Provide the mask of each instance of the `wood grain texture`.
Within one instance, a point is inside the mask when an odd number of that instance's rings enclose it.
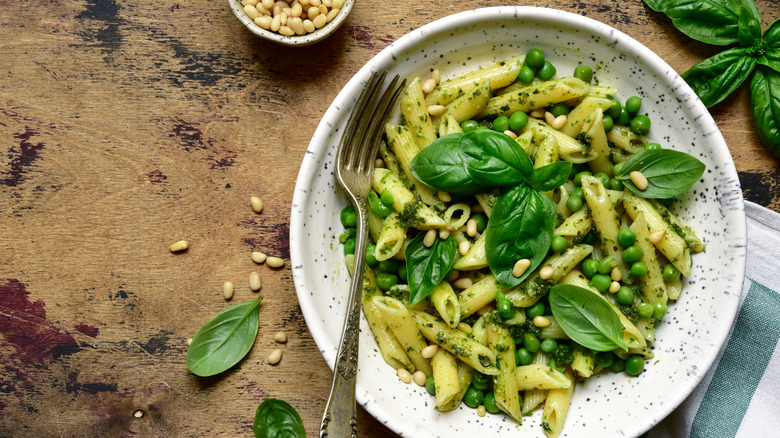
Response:
[[[224,1],[184,1],[50,0],[39,2],[0,0],[0,181],[0,436],[183,436],[250,436],[254,410],[265,397],[284,398],[300,411],[310,436],[317,432],[332,376],[309,334],[296,299],[289,266],[276,270],[254,264],[248,256],[253,249],[288,258],[289,211],[298,168],[318,121],[341,88],[366,61],[408,31],[449,14],[472,8],[505,4],[496,0],[386,3],[373,0],[359,1],[343,27],[329,39],[310,47],[288,49],[259,40],[241,26]],[[240,366],[218,377],[197,379],[184,366],[187,341],[209,318],[227,305],[221,297],[221,284],[228,280],[236,284],[235,302],[252,299],[247,276],[256,269],[263,279],[259,340]],[[532,1],[525,4],[563,9],[605,22],[641,41],[680,73],[717,50],[689,40],[639,1],[588,1]],[[748,92],[744,88],[712,111],[734,157],[746,198],[780,212],[780,173],[777,159],[759,144],[753,130]],[[360,436],[395,436],[361,409]],[[780,3],[758,0],[766,24],[780,14]],[[269,351],[279,347],[284,351],[280,365],[270,367],[264,359]],[[167,247],[179,238],[190,241],[190,250],[172,255]],[[252,194],[264,199],[265,211],[255,215],[248,203]],[[272,338],[277,331],[287,332],[290,341],[280,347]]]

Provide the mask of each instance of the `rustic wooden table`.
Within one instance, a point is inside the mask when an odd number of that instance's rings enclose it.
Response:
[[[366,61],[406,32],[446,15],[471,8],[507,4],[496,0],[389,3],[359,0],[343,27],[327,40],[311,47],[288,49],[259,40],[238,23],[226,1],[62,0],[39,2],[0,0],[0,217],[0,437],[189,436],[250,436],[255,407],[266,397],[284,398],[299,410],[311,437],[317,431],[332,377],[305,324],[296,298],[289,265],[279,270],[253,264],[248,255],[253,249],[288,258],[288,224],[297,170],[318,121],[341,88]],[[218,377],[201,379],[188,372],[184,363],[187,341],[207,319],[225,306],[220,285],[228,279],[236,284],[236,302],[253,297],[246,280],[253,269],[263,277],[260,337],[241,366]],[[522,3],[559,8],[606,22],[647,45],[680,73],[717,50],[690,40],[639,1],[571,1],[531,1]],[[780,172],[777,159],[760,145],[754,133],[746,87],[713,110],[739,171],[745,198],[780,212]],[[278,330],[289,334],[281,364],[271,367],[265,360]],[[383,437],[394,435],[361,409],[360,436]],[[780,3],[758,0],[765,25],[780,14]],[[171,254],[167,246],[181,238],[192,243],[186,254]],[[266,201],[263,214],[254,214],[247,203],[251,194]]]

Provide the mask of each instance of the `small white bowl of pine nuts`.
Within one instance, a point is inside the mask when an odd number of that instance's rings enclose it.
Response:
[[[354,4],[354,0],[228,0],[231,8],[238,19],[253,33],[258,36],[283,45],[294,46],[303,46],[315,43],[325,38],[334,32],[343,22],[350,12]]]

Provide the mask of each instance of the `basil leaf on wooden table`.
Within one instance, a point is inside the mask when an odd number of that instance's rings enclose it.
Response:
[[[753,105],[753,115],[754,121],[760,140],[774,152],[780,158],[780,73],[774,70],[764,67],[759,67],[756,71],[751,83],[751,98]]]
[[[405,251],[405,256],[407,264],[408,282],[410,289],[410,304],[416,304],[431,293],[436,286],[448,275],[454,263],[457,250],[457,244],[454,237],[449,237],[445,240],[437,238],[430,248],[425,246],[423,242],[426,232],[420,232],[408,245]]]
[[[219,312],[198,331],[187,350],[186,363],[189,370],[195,374],[202,377],[215,375],[227,370],[239,362],[249,351],[253,345],[258,332],[259,318],[258,310],[262,297],[256,299],[233,305]]]
[[[739,14],[740,8],[749,2],[741,0],[727,0],[723,1],[711,0],[643,0],[654,11],[663,13],[669,17],[676,28],[693,39],[713,45],[728,45],[738,42],[739,22]]]
[[[571,162],[565,161],[557,161],[534,170],[529,182],[531,186],[535,189],[543,192],[555,189],[563,184],[567,181],[573,167]]]
[[[525,185],[517,185],[499,196],[487,225],[485,241],[487,261],[491,271],[501,285],[507,288],[517,286],[539,266],[549,250],[556,221],[555,209],[548,197]],[[515,263],[523,258],[531,261],[531,265],[521,277],[515,277],[512,273]]]
[[[305,431],[302,419],[296,410],[288,403],[282,400],[267,398],[257,408],[253,425],[253,430],[256,438],[305,438]]]
[[[708,108],[713,106],[724,99],[747,79],[755,66],[756,58],[748,54],[748,48],[736,47],[717,54],[697,64],[682,74],[682,78],[688,83]]]
[[[706,167],[701,161],[683,152],[667,149],[643,150],[630,158],[625,163],[613,177],[622,182],[626,188],[636,195],[644,198],[665,199],[673,198],[684,193],[698,181],[703,174]],[[630,173],[634,171],[640,172],[647,178],[648,184],[646,190],[641,190],[630,180]]]
[[[627,347],[623,341],[623,328],[619,317],[614,309],[598,293],[577,286],[566,284],[560,284],[552,287],[549,293],[549,302],[553,316],[564,331],[572,340],[587,348],[597,351],[609,351],[619,348],[627,351]]]
[[[738,33],[738,42],[743,47],[751,47],[761,42],[761,26],[760,17],[754,3],[753,4],[753,8],[747,7],[744,4],[739,10]]]

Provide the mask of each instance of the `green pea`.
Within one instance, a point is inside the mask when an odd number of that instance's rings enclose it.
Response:
[[[394,200],[393,195],[391,191],[387,189],[384,189],[380,195],[380,199],[383,204],[387,206],[392,206],[394,202]]]
[[[612,170],[613,175],[618,175],[623,166],[624,166],[625,162],[620,162],[613,165]]]
[[[468,406],[472,408],[477,408],[483,402],[484,398],[484,394],[482,391],[478,390],[471,385],[464,396],[464,403]]]
[[[630,96],[626,101],[625,107],[629,113],[634,114],[638,112],[640,108],[642,103],[642,99],[638,96]]]
[[[626,361],[622,359],[618,358],[617,357],[611,367],[614,372],[621,372],[625,370]]]
[[[648,318],[652,317],[654,309],[653,305],[649,303],[641,303],[636,306],[637,314],[642,318]]]
[[[570,107],[564,102],[560,102],[553,105],[549,108],[550,113],[551,113],[556,117],[569,114],[570,110]]]
[[[480,372],[475,372],[474,377],[472,383],[472,387],[480,391],[484,391],[490,388],[492,381],[492,377],[488,375],[484,374]]]
[[[600,180],[605,187],[609,186],[610,179],[609,175],[603,172],[599,172],[593,176]]]
[[[569,196],[569,197],[566,202],[566,206],[568,210],[572,212],[579,211],[582,207],[584,202],[582,197],[577,197]]]
[[[572,189],[569,195],[570,197],[575,196],[573,197],[578,197],[582,198],[584,195],[583,189],[580,187],[576,187]]]
[[[614,178],[612,178],[609,185],[611,190],[622,191],[624,190],[624,186],[623,182]]]
[[[498,116],[493,122],[493,128],[494,130],[499,132],[503,132],[509,129],[509,119],[507,116],[501,115],[503,116]]]
[[[612,106],[606,111],[607,114],[614,119],[618,118],[622,110],[622,106],[621,104],[617,99],[611,98],[610,101],[612,102]]]
[[[519,348],[515,350],[516,361],[516,365],[528,365],[532,363],[533,359],[533,354],[525,348]]]
[[[657,150],[662,149],[662,146],[658,143],[649,143],[645,145],[645,150]]]
[[[627,228],[621,228],[617,236],[617,241],[619,245],[625,248],[629,247],[636,242],[636,235],[631,229]]]
[[[604,129],[606,133],[610,132],[613,128],[614,127],[614,123],[613,119],[610,115],[606,114],[603,117],[602,121]]]
[[[558,344],[555,340],[551,338],[546,338],[548,339],[544,339],[541,343],[541,350],[546,353],[549,353],[553,351],[557,348]]]
[[[612,282],[612,280],[609,275],[603,274],[595,274],[591,280],[593,286],[600,292],[606,292],[609,288]]]
[[[663,280],[666,282],[673,282],[679,279],[680,275],[680,272],[673,264],[669,263],[664,266],[662,273]]]
[[[601,274],[609,274],[616,265],[617,267],[617,261],[611,256],[607,256],[600,260],[597,271]]]
[[[633,355],[627,359],[625,365],[625,370],[629,375],[636,376],[640,374],[644,370],[645,361],[643,357],[638,355]]]
[[[651,125],[651,121],[649,117],[645,115],[636,115],[630,122],[630,129],[635,133],[640,135],[645,134],[649,131]]]
[[[398,272],[399,268],[399,262],[394,259],[388,259],[378,262],[378,268],[379,272],[390,273],[394,274]]]
[[[617,118],[615,118],[614,122],[620,125],[627,126],[629,125],[631,120],[631,116],[629,112],[624,108],[626,107],[622,108],[620,113]]]
[[[376,275],[376,283],[379,288],[383,290],[388,290],[394,286],[398,283],[398,277],[393,274],[381,272]]]
[[[556,253],[561,253],[565,252],[568,248],[568,240],[561,236],[553,236],[551,244],[551,249]]]
[[[522,111],[517,111],[509,117],[509,128],[514,131],[518,131],[524,128],[527,124],[529,119],[527,114]]]
[[[598,352],[595,357],[595,361],[597,365],[604,368],[611,367],[615,361],[615,357],[613,353],[609,352]]]
[[[341,211],[340,216],[342,224],[346,227],[356,227],[357,222],[355,208],[351,205],[344,207]]]
[[[626,305],[631,305],[634,300],[634,292],[630,287],[626,286],[622,286],[616,294],[615,299],[618,303]]]
[[[541,79],[545,81],[549,80],[553,78],[557,72],[556,68],[549,61],[545,61],[543,66],[539,68],[537,72],[537,76]]]
[[[574,182],[577,186],[581,186],[582,185],[582,181],[581,180],[583,176],[592,176],[592,172],[588,171],[583,171],[578,173],[577,173],[574,178]]]
[[[404,283],[408,282],[408,275],[407,266],[404,264],[399,267],[398,272],[399,279],[403,281]]]
[[[641,247],[635,244],[624,249],[622,253],[623,260],[628,263],[632,263],[639,262],[644,256],[644,252]]]
[[[488,220],[487,216],[483,213],[477,213],[471,216],[475,221],[477,226],[477,229],[478,233],[482,233],[485,229],[487,225],[488,221]]]
[[[544,65],[545,61],[545,56],[543,51],[539,48],[534,48],[529,50],[525,58],[525,64],[532,68],[540,68]]]
[[[647,275],[648,269],[645,263],[640,261],[638,261],[633,263],[628,274],[632,277],[641,277]]]
[[[353,254],[355,253],[356,245],[356,238],[350,238],[344,242],[344,254]]]
[[[653,303],[653,318],[658,319],[662,317],[667,313],[668,309],[667,304],[662,301],[658,300]]]
[[[378,196],[372,190],[368,195],[368,201],[369,207],[373,213],[380,217],[385,217],[392,213],[393,209],[387,205],[381,202]]]
[[[593,77],[593,71],[591,67],[587,65],[578,65],[574,70],[573,76],[587,83],[590,83]]]
[[[529,65],[524,65],[520,70],[518,74],[518,80],[525,84],[529,84],[533,82],[535,75],[534,71]]]
[[[461,129],[466,133],[476,130],[479,126],[479,123],[475,120],[466,120],[461,123]]]
[[[535,353],[539,351],[541,347],[540,341],[534,335],[529,333],[524,336],[524,347],[531,353]]]
[[[497,309],[500,316],[504,319],[511,319],[515,314],[515,309],[513,304],[509,299],[504,299],[497,302]]]
[[[376,258],[375,256],[376,246],[373,244],[368,244],[367,246],[365,259],[365,263],[369,266],[373,267],[377,265],[379,263]]]
[[[493,391],[492,391],[485,394],[482,404],[487,412],[493,414],[497,414],[501,412],[500,408],[496,405],[495,396]]]
[[[591,278],[598,273],[599,261],[592,258],[588,258],[582,262],[582,266],[581,266],[583,274],[590,278]]]
[[[435,396],[436,393],[435,388],[435,382],[433,376],[428,376],[426,380],[425,385],[427,391],[430,395]]]
[[[535,317],[545,315],[546,307],[544,303],[538,300],[536,303],[529,307],[528,307],[526,311],[527,319],[530,320],[534,319]]]

